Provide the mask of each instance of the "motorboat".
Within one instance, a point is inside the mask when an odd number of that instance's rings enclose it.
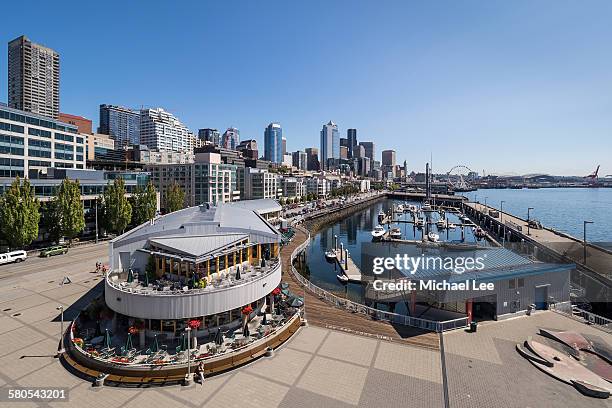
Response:
[[[457,227],[456,224],[453,223],[449,223],[447,226],[448,229],[452,229],[451,230],[456,228]]]
[[[417,218],[415,221],[415,226],[420,229],[421,228],[424,226],[424,220],[421,218]]]
[[[386,232],[383,226],[379,225],[377,225],[371,233],[373,238],[378,239],[382,238]]]
[[[446,220],[444,218],[440,218],[436,223],[436,226],[440,229],[442,229],[446,227]]]
[[[429,241],[434,242],[438,242],[439,240],[439,235],[437,233],[431,232],[427,235]]]
[[[385,219],[386,215],[384,211],[381,210],[378,214],[378,221],[381,222]]]
[[[416,213],[418,211],[418,207],[415,205],[409,205],[408,207],[408,211],[413,212],[411,213]]]
[[[474,236],[475,234],[476,238],[484,238],[486,235],[485,231],[480,227],[476,227],[474,231]]]
[[[400,213],[400,212],[404,212],[404,208],[403,204],[399,204],[395,209],[395,212]]]
[[[432,211],[432,208],[430,204],[424,204],[421,208],[422,211]]]
[[[327,261],[332,262],[336,260],[337,258],[336,250],[335,249],[331,249],[325,252],[325,257]]]
[[[346,275],[342,274],[338,274],[337,277],[337,279],[343,283],[347,283],[349,280],[349,279]]]
[[[471,222],[470,218],[464,215],[465,216],[461,216],[460,219],[462,222],[468,224],[466,223],[471,223]]]
[[[397,228],[392,228],[389,234],[391,238],[397,239],[401,239],[402,236],[400,228],[395,227]]]

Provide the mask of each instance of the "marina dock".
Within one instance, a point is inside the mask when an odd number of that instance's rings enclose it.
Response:
[[[348,250],[345,250],[343,256],[342,251],[337,251],[336,261],[341,270],[344,275],[348,277],[349,282],[355,282],[359,283],[362,279],[362,275],[360,269],[356,265],[352,259],[352,257],[348,254]]]

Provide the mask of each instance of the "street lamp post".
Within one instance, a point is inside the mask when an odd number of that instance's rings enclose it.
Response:
[[[500,221],[502,225],[503,229],[502,246],[506,245],[505,244],[505,225],[503,222],[503,205],[505,201],[502,200],[500,203]]]
[[[587,260],[587,247],[586,232],[586,228],[587,224],[593,224],[593,221],[583,221],[583,262],[586,266]]]
[[[65,352],[63,339],[64,329],[64,317],[63,313],[64,311],[64,307],[65,306],[61,305],[55,309],[60,311],[60,334],[59,341],[60,339],[59,348],[57,354],[58,357]]]
[[[187,376],[185,380],[186,385],[190,384],[191,380],[191,369],[190,364],[191,360],[190,355],[191,357],[191,342],[190,337],[191,327],[186,327],[185,330],[187,334],[187,359],[188,365]]]
[[[95,242],[98,243],[98,200],[96,197],[95,204]]]
[[[535,208],[530,207],[528,208],[528,212],[527,216],[528,214],[527,220],[528,224],[527,226],[528,232],[527,234],[529,237],[530,233],[530,211],[534,209]]]

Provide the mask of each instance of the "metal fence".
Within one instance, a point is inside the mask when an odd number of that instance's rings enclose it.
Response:
[[[293,265],[293,259],[310,244],[310,235],[309,231],[300,226],[293,227],[303,232],[307,235],[307,239],[292,252],[290,259],[292,272],[297,281],[321,299],[326,301],[337,307],[345,309],[352,313],[360,313],[366,315],[375,320],[385,321],[389,322],[436,332],[441,332],[465,327],[469,326],[467,317],[444,321],[435,321],[384,311],[377,309],[339,297],[315,285],[299,273]]]
[[[596,314],[589,312],[569,303],[571,302],[563,302],[563,303],[550,304],[550,309],[556,312],[581,321],[605,332],[612,333],[612,320]]]

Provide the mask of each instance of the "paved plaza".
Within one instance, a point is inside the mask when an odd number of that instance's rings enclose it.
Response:
[[[102,245],[73,248],[67,255],[46,259],[31,259],[20,265],[0,266],[0,387],[52,386],[69,388],[70,402],[33,402],[14,404],[0,402],[0,406],[23,406],[108,408],[149,406],[168,407],[317,407],[446,407],[522,407],[610,407],[609,402],[584,397],[571,387],[550,378],[517,354],[513,346],[531,335],[535,338],[539,327],[560,330],[573,329],[610,345],[610,335],[551,312],[545,312],[506,321],[481,324],[476,334],[460,330],[444,334],[446,377],[443,369],[441,354],[437,351],[312,326],[301,329],[270,358],[263,358],[244,367],[206,380],[203,386],[132,389],[110,387],[96,388],[67,372],[53,356],[58,344],[59,320],[56,306],[65,305],[67,318],[73,316],[102,290],[101,276],[93,272],[95,261],[105,259],[108,246]],[[60,286],[63,276],[69,276],[72,283]],[[445,401],[445,383],[449,401]]]

